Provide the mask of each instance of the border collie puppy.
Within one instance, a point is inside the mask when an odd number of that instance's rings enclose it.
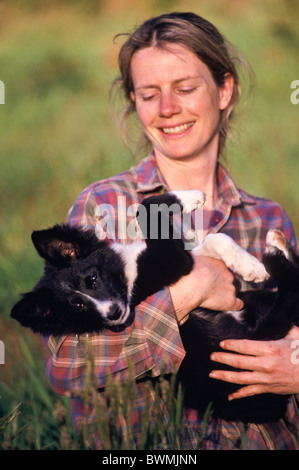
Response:
[[[283,338],[294,324],[299,326],[299,260],[282,233],[277,230],[269,230],[266,241],[268,246],[262,263],[241,248],[229,237],[223,234],[210,234],[191,252],[185,249],[184,240],[174,235],[174,212],[190,211],[203,205],[205,198],[201,191],[175,191],[163,195],[146,198],[140,206],[137,215],[141,230],[145,236],[145,240],[127,245],[98,240],[94,232],[66,225],[57,225],[49,229],[33,232],[32,241],[39,254],[45,261],[44,274],[32,291],[25,294],[13,307],[11,314],[20,324],[42,334],[64,335],[98,332],[105,328],[121,330],[134,321],[134,307],[148,296],[177,281],[193,269],[193,255],[208,255],[223,260],[230,269],[246,281],[260,283],[271,275],[277,283],[278,291],[254,290],[238,294],[244,301],[244,309],[239,312],[220,312],[198,308],[191,312],[188,320],[179,328],[186,354],[178,372],[178,380],[183,386],[186,405],[204,412],[211,401],[214,416],[230,420],[248,422],[262,422],[277,419],[284,414],[289,396],[268,394],[228,401],[227,396],[237,389],[238,385],[218,381],[209,378],[209,373],[214,366],[210,358],[211,353],[220,349],[219,344],[224,338],[270,340]],[[157,237],[147,237],[151,230],[153,208],[159,211],[157,233]],[[168,237],[163,237],[165,222],[169,229]]]

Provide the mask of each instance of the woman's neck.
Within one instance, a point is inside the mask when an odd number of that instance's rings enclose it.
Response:
[[[157,164],[170,190],[201,190],[206,194],[207,198],[205,206],[206,209],[212,209],[218,194],[217,193],[216,168],[217,162],[217,158],[204,160],[195,159],[191,161],[188,159],[182,159],[178,160],[165,157],[161,155],[156,155]]]

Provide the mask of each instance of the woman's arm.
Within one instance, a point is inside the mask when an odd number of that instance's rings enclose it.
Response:
[[[233,275],[227,268],[223,262],[209,257],[201,256],[194,256],[194,266],[191,273],[181,278],[177,283],[170,287],[171,296],[174,307],[179,323],[183,322],[191,310],[195,308],[199,305],[205,308],[222,311],[227,310],[240,310],[244,307],[242,300],[236,297],[236,292]]]

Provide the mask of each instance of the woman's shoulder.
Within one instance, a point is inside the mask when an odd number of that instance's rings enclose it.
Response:
[[[89,211],[101,204],[118,205],[128,206],[138,201],[136,173],[134,167],[114,175],[113,176],[98,180],[86,186],[78,196],[71,209],[72,213],[77,208],[83,208],[80,210]]]
[[[102,199],[109,196],[122,195],[135,201],[139,199],[139,195],[148,190],[153,190],[158,187],[163,186],[163,182],[157,168],[154,157],[151,153],[150,155],[143,159],[138,163],[130,168],[107,178],[99,180],[86,187],[79,197],[91,197],[95,199]]]
[[[67,219],[68,223],[82,225],[86,227],[92,227],[101,214],[114,214],[115,210],[120,211],[137,202],[136,181],[134,174],[134,170],[130,169],[105,179],[99,180],[89,185],[81,192],[68,212]]]
[[[287,214],[285,209],[283,207],[279,202],[267,197],[263,196],[259,196],[251,194],[248,192],[243,190],[239,190],[242,198],[242,200],[249,201],[250,201],[256,211],[275,212],[275,213],[284,215]]]
[[[277,228],[283,231],[287,236],[289,240],[295,243],[296,237],[295,232],[291,218],[288,213],[286,209],[278,202],[269,198],[261,196],[255,196],[248,193],[244,191],[240,191],[245,197],[249,198],[252,202],[251,210],[254,214],[251,215],[253,220],[256,216],[256,221],[260,220],[264,227],[271,228]]]
[[[129,169],[121,172],[112,176],[102,179],[96,181],[88,185],[81,193],[92,193],[95,195],[99,195],[103,194],[107,192],[121,191],[123,189],[127,188],[136,189],[136,175],[135,166]]]

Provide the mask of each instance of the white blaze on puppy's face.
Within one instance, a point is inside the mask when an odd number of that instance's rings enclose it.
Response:
[[[78,291],[76,292],[92,303],[103,320],[108,322],[110,326],[120,325],[126,321],[130,314],[130,306],[123,303],[124,302],[116,301],[100,300],[88,295]],[[115,311],[116,313],[115,318],[112,317]]]

